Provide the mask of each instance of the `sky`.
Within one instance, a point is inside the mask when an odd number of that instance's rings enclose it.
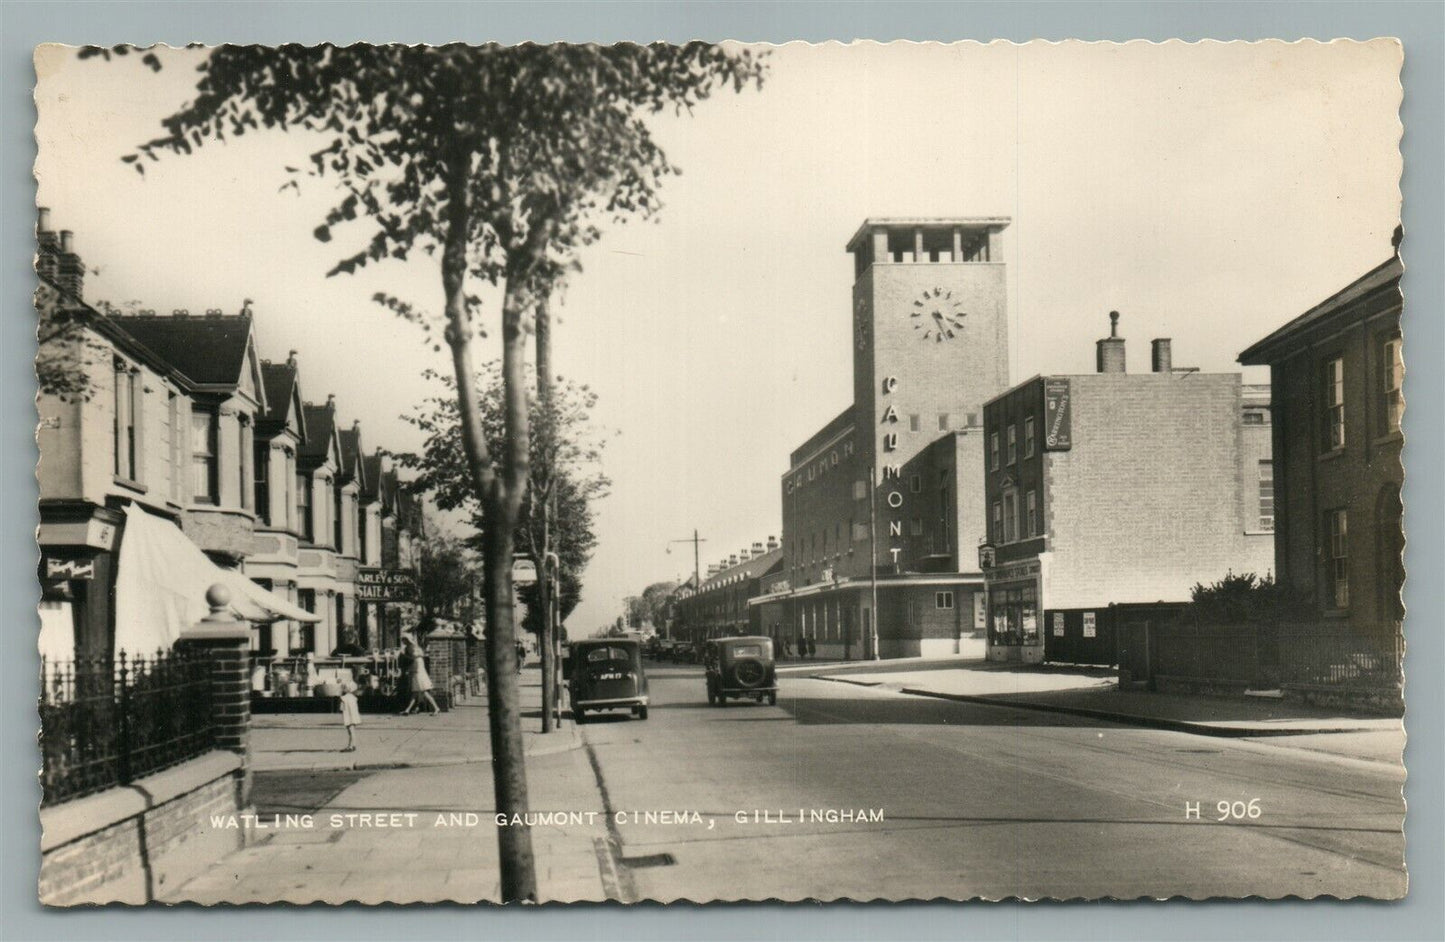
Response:
[[[569,628],[586,634],[621,614],[622,600],[653,582],[691,574],[693,530],[703,536],[702,567],[780,532],[779,481],[790,451],[850,403],[851,260],[843,247],[865,218],[880,216],[1006,216],[1011,383],[1042,373],[1092,372],[1094,345],[1118,309],[1132,370],[1147,369],[1147,340],[1172,337],[1175,365],[1238,372],[1238,352],[1385,259],[1400,212],[1400,47],[1390,41],[1328,43],[792,44],[770,48],[763,88],[717,94],[686,117],[658,117],[653,131],[681,175],[666,179],[657,218],[609,227],[563,291],[553,343],[558,373],[598,392],[594,421],[608,437],[602,465],[614,486],[597,508],[599,543]],[[155,309],[236,312],[251,298],[262,357],[279,361],[297,349],[304,397],[317,403],[334,393],[343,422],[360,419],[365,446],[408,451],[421,441],[401,417],[438,390],[421,373],[451,368],[415,328],[369,300],[378,290],[440,310],[439,268],[426,256],[326,279],[334,260],[370,234],[359,224],[324,245],[311,236],[336,193],[324,180],[281,193],[286,171],[318,145],[301,134],[257,133],[151,165],[143,177],[120,161],[192,95],[202,51],[167,51],[159,74],[131,60],[80,61],[62,47],[37,52],[38,205],[51,208],[52,228],[70,229],[88,267],[86,298]],[[495,328],[477,359],[498,356]],[[1248,368],[1246,382],[1268,382],[1267,370]]]

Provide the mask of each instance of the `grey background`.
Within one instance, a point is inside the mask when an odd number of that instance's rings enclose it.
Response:
[[[0,662],[0,835],[0,940],[249,938],[263,940],[528,938],[858,939],[915,938],[1127,939],[1131,938],[1438,939],[1445,937],[1442,735],[1442,571],[1442,464],[1445,460],[1442,318],[1442,116],[1445,112],[1445,5],[1440,2],[1220,3],[938,3],[432,2],[76,3],[0,2],[0,302],[0,602],[6,656]],[[367,910],[294,907],[46,912],[35,903],[38,841],[34,695],[35,510],[31,291],[34,211],[31,48],[38,43],[262,42],[611,40],[965,39],[1370,38],[1395,35],[1405,41],[1404,162],[1406,396],[1407,640],[1410,898],[1399,904],[1327,901],[925,905],[553,907],[541,912],[447,907]]]

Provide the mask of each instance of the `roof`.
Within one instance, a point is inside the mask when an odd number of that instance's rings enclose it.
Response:
[[[728,585],[754,578],[760,578],[782,564],[782,547],[777,547],[720,571],[714,575],[703,580],[699,592],[706,592]]]
[[[111,318],[125,331],[197,384],[211,385],[237,385],[242,378],[252,334],[252,317],[246,313],[231,315],[181,316],[124,315]]]
[[[309,433],[298,449],[299,456],[324,460],[328,455],[332,437],[335,432],[335,407],[329,402],[320,406],[305,402],[302,407],[303,420]]]
[[[299,401],[299,371],[293,362],[273,363],[263,360],[260,365],[261,378],[265,402],[265,409],[258,417],[258,425],[268,425],[276,429],[284,426],[293,401]],[[306,439],[306,427],[304,410],[298,409],[296,415],[297,429],[302,440]]]
[[[958,228],[975,230],[1004,229],[1013,222],[1010,216],[945,216],[943,217],[867,217],[847,244],[847,251],[851,252],[856,250],[868,232],[878,228],[897,229],[940,228]]]
[[[356,478],[361,481],[365,481],[365,470],[362,461],[360,429],[356,424],[351,429],[342,429],[339,433],[340,450],[343,475]]]
[[[1340,316],[1362,320],[1367,312],[1361,307],[1354,307],[1355,303],[1381,291],[1394,290],[1398,297],[1398,282],[1403,272],[1403,265],[1399,255],[1394,255],[1382,263],[1238,354],[1238,361],[1245,365],[1268,365],[1284,349],[1292,351],[1302,335],[1324,325]]]
[[[373,500],[380,499],[382,495],[382,460],[380,451],[373,455],[363,455],[362,460],[362,482],[360,495],[363,500]]]

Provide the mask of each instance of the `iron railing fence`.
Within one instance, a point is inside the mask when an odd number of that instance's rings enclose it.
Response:
[[[1305,623],[1222,625],[1195,624],[1186,619],[1171,625],[1161,625],[1152,634],[1149,644],[1151,674],[1271,687],[1292,684],[1393,690],[1401,686],[1404,644],[1399,625],[1359,625],[1328,623]]]
[[[214,748],[211,663],[206,656],[175,651],[159,651],[151,658],[119,652],[115,658],[42,659],[40,701],[42,768],[42,806],[49,806],[122,785],[203,754]]]

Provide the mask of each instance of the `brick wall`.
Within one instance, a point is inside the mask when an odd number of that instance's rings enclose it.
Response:
[[[1071,451],[1046,454],[1046,529],[1049,539],[1049,565],[1045,567],[1043,605],[1047,608],[1085,608],[1102,604],[1184,600],[1195,582],[1211,582],[1231,571],[1265,573],[1272,564],[1272,549],[1264,539],[1245,537],[1240,517],[1240,391],[1238,374],[1090,374],[1070,377],[1074,407]]]
[[[233,815],[241,811],[238,758],[222,752],[216,752],[124,787],[43,810],[41,817],[44,834],[38,891],[41,904],[56,906],[118,902],[133,904],[149,902],[179,886],[243,844],[243,830],[212,828],[211,815]]]

